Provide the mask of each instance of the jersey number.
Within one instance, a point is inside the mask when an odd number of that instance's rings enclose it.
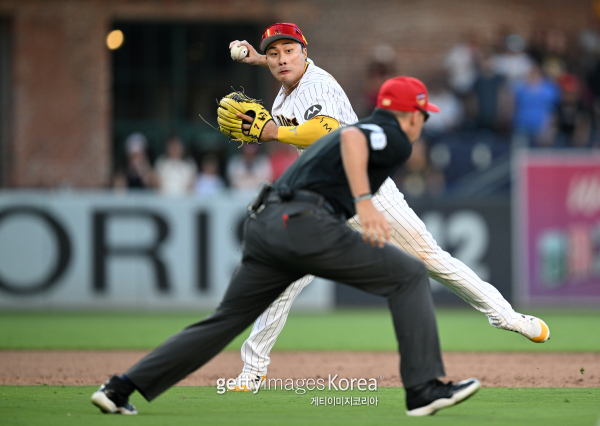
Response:
[[[370,138],[370,143],[373,150],[380,150],[384,149],[387,145],[387,139],[386,135],[381,127],[377,125],[371,124],[362,124],[357,127],[359,127],[371,131]]]

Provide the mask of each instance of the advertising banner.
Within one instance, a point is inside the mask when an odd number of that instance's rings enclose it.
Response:
[[[516,165],[517,181],[514,203],[515,212],[518,218],[514,236],[519,248],[516,259],[515,289],[522,302],[558,305],[568,303],[600,303],[600,155],[583,154],[561,151],[542,153],[523,153],[518,156]]]
[[[511,269],[512,256],[510,198],[498,197],[452,199],[448,198],[408,200],[408,204],[423,222],[439,246],[454,257],[460,260],[484,281],[489,283],[498,289],[505,299],[512,302]],[[360,306],[365,305],[384,306],[386,302],[383,298],[371,295],[346,286],[338,285],[336,289],[336,300],[338,305]],[[436,305],[455,305],[461,307],[469,307],[464,301],[442,284],[430,279],[431,288]]]
[[[241,243],[247,204],[253,194],[229,194],[210,199],[162,197],[154,194],[131,194],[60,192],[25,192],[0,192],[0,309],[32,309],[107,309],[124,308],[147,309],[195,309],[212,310],[217,306],[241,257]],[[327,309],[333,305],[333,284],[328,282],[309,285],[300,295],[294,305],[296,309]]]

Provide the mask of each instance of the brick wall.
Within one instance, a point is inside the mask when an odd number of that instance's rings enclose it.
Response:
[[[256,0],[252,2],[232,0],[204,1],[176,0],[4,0],[0,2],[0,14],[11,19],[13,34],[11,141],[4,148],[8,187],[44,186],[101,187],[108,183],[111,166],[111,104],[109,55],[103,41],[113,19],[147,20],[293,22],[299,25],[307,37],[310,58],[337,78],[348,94],[357,111],[362,111],[367,63],[372,57],[374,47],[382,43],[390,44],[396,51],[395,67],[397,72],[425,79],[439,72],[445,53],[468,31],[475,31],[490,41],[502,25],[527,36],[539,25],[555,26],[573,34],[581,28],[594,28],[598,24],[591,0],[459,0],[452,2],[441,0],[406,0],[286,1]],[[224,40],[224,50],[229,42]]]
[[[107,180],[110,164],[109,93],[107,55],[102,36],[108,23],[107,15],[91,11],[86,2],[39,2],[21,1],[16,3],[6,13],[12,20],[12,140],[7,148],[10,161],[6,166],[8,186],[72,186],[91,187],[100,185]]]

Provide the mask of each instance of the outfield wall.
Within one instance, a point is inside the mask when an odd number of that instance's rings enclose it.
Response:
[[[151,194],[119,194],[95,192],[2,192],[0,196],[0,308],[45,308],[102,309],[119,308],[212,309],[217,305],[240,258],[242,226],[249,194],[230,194],[210,200],[194,198],[166,198]],[[423,202],[411,203],[440,244],[469,265],[483,278],[492,282],[510,299],[510,255],[508,199],[490,201],[474,200]],[[344,304],[344,294],[335,294],[333,283],[324,282],[319,285],[312,285],[302,292],[295,305],[296,309],[329,309],[337,302]],[[455,296],[439,285],[433,285],[434,293],[440,301],[456,300]],[[368,294],[350,295],[359,304],[369,303]]]
[[[14,192],[0,194],[0,308],[72,308],[98,309],[117,308],[214,309],[224,294],[229,279],[241,257],[240,241],[245,210],[249,195],[236,195],[205,201],[192,198],[171,199],[149,194],[138,194],[123,196],[105,193],[51,193]],[[296,309],[327,309],[333,305],[332,284],[325,283],[307,289],[298,299]]]
[[[496,197],[457,199],[425,199],[409,200],[409,205],[421,219],[440,247],[465,263],[483,280],[495,286],[507,300],[512,301],[512,289],[511,258],[512,254],[510,200],[507,196]],[[367,305],[385,305],[383,298],[372,296],[346,286],[336,286],[336,300],[338,305],[352,306]],[[434,299],[437,305],[446,305],[467,306],[465,302],[441,284],[430,279]]]

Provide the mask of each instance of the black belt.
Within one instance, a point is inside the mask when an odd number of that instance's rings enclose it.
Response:
[[[335,215],[336,213],[332,205],[321,195],[311,191],[305,190],[295,190],[290,193],[286,194],[285,199],[278,194],[275,190],[271,190],[264,200],[264,204],[284,203],[291,201],[299,201],[317,205],[319,207],[323,207],[330,213]]]

